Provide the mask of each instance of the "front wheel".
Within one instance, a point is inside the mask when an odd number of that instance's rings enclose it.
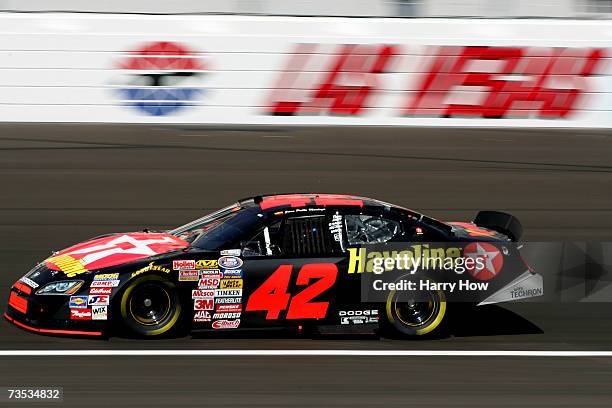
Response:
[[[174,284],[156,275],[142,277],[130,282],[121,296],[120,311],[123,326],[131,335],[150,337],[168,335],[177,331],[179,325],[182,309],[180,299]]]
[[[440,335],[443,331],[445,320],[447,304],[444,292],[440,291],[428,291],[420,294],[417,300],[411,298],[404,292],[391,291],[386,302],[384,315],[387,326],[394,332],[403,336],[411,336]]]

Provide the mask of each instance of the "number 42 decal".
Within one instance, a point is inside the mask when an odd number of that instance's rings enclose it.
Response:
[[[267,311],[266,320],[278,319],[280,311],[288,309],[286,319],[295,319],[324,318],[330,302],[311,302],[311,300],[331,287],[335,283],[338,272],[337,265],[330,263],[308,264],[302,267],[297,275],[296,286],[308,286],[292,297],[287,291],[293,267],[292,265],[280,265],[265,282],[250,295],[245,311]],[[310,283],[313,278],[317,280]]]

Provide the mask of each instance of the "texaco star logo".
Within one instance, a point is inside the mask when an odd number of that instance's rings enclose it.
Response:
[[[468,269],[468,273],[474,278],[478,280],[488,280],[493,278],[501,271],[503,264],[503,256],[499,250],[494,245],[487,243],[480,242],[467,244],[464,250],[464,256],[476,260],[480,258],[481,260],[474,268]]]

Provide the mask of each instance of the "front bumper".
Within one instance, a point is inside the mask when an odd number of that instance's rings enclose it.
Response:
[[[106,321],[70,320],[70,310],[67,306],[67,297],[47,295],[39,296],[32,294],[33,290],[26,285],[17,282],[11,289],[7,309],[4,317],[10,322],[21,328],[38,333],[62,335],[97,336],[103,336],[106,328]]]

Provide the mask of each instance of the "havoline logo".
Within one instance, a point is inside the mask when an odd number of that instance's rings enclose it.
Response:
[[[119,62],[119,66],[125,74],[120,86],[121,103],[135,108],[148,115],[157,116],[163,116],[171,114],[185,107],[197,104],[197,100],[203,92],[201,81],[206,67],[200,55],[192,51],[185,45],[173,42],[153,42],[144,45],[135,51],[130,51],[124,59]]]

